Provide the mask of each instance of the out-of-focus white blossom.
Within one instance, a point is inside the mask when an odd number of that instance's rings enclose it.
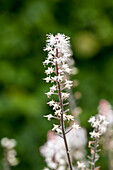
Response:
[[[52,132],[50,133],[49,131],[48,140],[40,149],[40,151],[43,157],[45,157],[45,160],[47,164],[48,168],[52,168],[54,166],[59,170],[68,170],[67,167],[67,161],[65,149],[64,142],[62,138],[58,136],[57,136]],[[84,159],[86,154],[85,147],[87,142],[86,131],[82,128],[81,128],[77,130],[74,129],[72,130],[68,133],[67,134],[68,144],[69,142],[71,156],[73,160],[73,162],[76,162],[77,160],[81,160],[80,161]],[[59,129],[59,126],[55,126],[55,128]],[[76,170],[77,170],[77,168],[73,169]],[[68,128],[67,131],[69,130]]]
[[[9,139],[5,137],[6,138],[2,138],[1,140],[1,144],[4,148],[11,149],[15,147],[16,145],[16,140],[14,139]]]
[[[86,166],[84,166],[86,165],[82,162],[77,161],[78,168],[83,170]]]
[[[50,169],[45,167],[43,170],[48,170]]]
[[[80,127],[78,124],[74,123],[72,126],[72,128],[78,130]]]
[[[17,153],[15,149],[13,148],[15,147],[17,143],[15,139],[9,139],[5,137],[1,139],[1,144],[4,149],[5,155],[6,156],[5,159],[7,161],[10,166],[14,166],[18,165],[19,162],[17,158],[16,157]]]

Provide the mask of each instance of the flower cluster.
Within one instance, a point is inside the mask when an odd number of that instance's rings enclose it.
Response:
[[[56,101],[52,99],[51,101],[47,103],[51,107],[52,107],[54,111],[54,115],[51,114],[44,116],[48,118],[48,120],[51,120],[51,118],[56,118],[54,119],[60,120],[60,125],[55,125],[54,123],[54,126],[52,130],[57,132],[64,140],[65,147],[68,160],[68,162],[70,169],[71,170],[73,169],[69,150],[67,141],[66,136],[67,132],[65,132],[65,126],[64,121],[68,121],[73,120],[74,122],[74,116],[68,114],[69,109],[65,109],[63,108],[69,104],[68,102],[63,102],[68,99],[70,94],[64,90],[69,89],[72,87],[72,81],[71,81],[65,77],[66,74],[71,74],[71,70],[69,67],[69,61],[71,54],[69,37],[68,37],[63,34],[58,33],[55,37],[53,34],[51,34],[47,35],[47,44],[45,49],[43,50],[45,51],[49,52],[48,53],[47,59],[43,62],[44,66],[48,66],[48,67],[45,71],[47,77],[43,79],[48,83],[50,82],[54,84],[50,87],[50,91],[46,93],[47,97],[49,98],[53,95],[57,95],[59,99],[59,100],[57,103]],[[74,128],[78,129],[80,127],[76,125],[72,126],[71,130]]]
[[[50,131],[48,134],[48,139],[47,143],[44,144],[40,149],[40,151],[43,157],[45,157],[45,158],[48,168],[52,169],[63,170],[67,170],[67,161],[65,152],[65,148],[63,140],[58,136],[56,136],[54,132]],[[86,151],[85,152],[85,147],[87,142],[86,131],[82,128],[78,129],[80,130],[74,130],[74,129],[70,131],[71,132],[67,134],[67,137],[70,148],[71,156],[73,160],[73,162],[77,162],[78,159],[80,161],[85,159]],[[77,170],[77,168],[75,165],[74,170]],[[67,131],[70,129],[66,129]],[[80,168],[80,163],[79,166]],[[45,168],[44,170],[46,170]]]
[[[16,140],[14,139],[9,139],[5,137],[6,138],[2,138],[1,140],[1,144],[4,149],[4,153],[5,159],[4,157],[5,163],[5,164],[9,164],[11,166],[16,166],[19,162],[17,158],[16,157],[17,153],[15,149],[14,148],[16,145]]]
[[[93,132],[90,132],[91,138],[98,138],[103,134],[106,132],[107,126],[109,124],[108,121],[107,122],[105,116],[98,115],[97,117],[94,116],[90,118],[88,122],[92,124],[90,125],[94,128]]]
[[[48,67],[45,71],[47,77],[43,79],[48,83],[50,82],[54,84],[50,87],[50,91],[46,93],[47,97],[49,98],[53,95],[58,95],[59,99],[59,102],[54,101],[53,99],[47,103],[53,109],[54,113],[54,115],[50,114],[43,117],[47,117],[48,120],[51,120],[51,118],[55,118],[56,119],[61,120],[61,115],[63,115],[63,119],[64,121],[68,120],[74,120],[74,116],[68,114],[66,113],[70,110],[68,109],[67,108],[64,112],[62,108],[70,103],[66,102],[64,103],[65,100],[67,100],[70,94],[65,91],[65,89],[70,89],[72,86],[72,81],[69,81],[71,80],[65,78],[65,74],[69,74],[71,73],[71,69],[69,68],[69,64],[68,64],[70,57],[72,53],[70,49],[70,43],[69,39],[71,39],[63,34],[58,33],[56,36],[52,36],[54,35],[52,34],[47,35],[47,44],[45,49],[43,50],[48,51],[48,55],[46,60],[43,62],[44,66],[48,65]],[[59,126],[54,125],[53,131],[54,130],[56,130],[57,133],[61,132],[61,130],[59,130]]]
[[[90,118],[88,122],[92,124],[90,125],[94,128],[93,132],[88,133],[90,134],[92,139],[93,139],[93,141],[89,141],[89,146],[91,149],[91,155],[93,156],[89,157],[91,156],[87,157],[92,161],[88,163],[92,164],[91,165],[92,169],[93,170],[95,169],[95,162],[99,159],[99,155],[97,154],[100,150],[98,149],[99,143],[99,138],[105,133],[107,129],[107,125],[109,124],[108,121],[107,122],[105,116],[102,116],[98,114],[97,116],[94,116]]]

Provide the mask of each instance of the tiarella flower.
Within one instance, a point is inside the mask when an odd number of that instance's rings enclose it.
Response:
[[[50,107],[54,105],[55,101],[53,100],[50,101],[46,104],[49,104]]]
[[[70,74],[71,73],[71,69],[70,68],[66,68],[65,71],[66,73]]]
[[[51,64],[51,61],[47,59],[47,61],[46,59],[43,63],[44,66],[49,64],[50,62]]]
[[[62,93],[62,96],[63,100],[66,100],[69,96],[71,94],[67,93]]]
[[[66,80],[65,83],[65,88],[66,88],[70,89],[72,85],[72,81],[68,80]]]
[[[63,132],[62,131],[60,128],[59,128],[57,128],[56,131],[58,134]]]
[[[55,115],[61,115],[61,109],[55,111]]]
[[[84,163],[77,161],[78,168],[80,168],[84,169],[86,167]]]
[[[52,131],[54,131],[58,129],[59,127],[59,125],[57,125],[53,124],[54,127],[53,127]]]
[[[65,170],[65,166],[61,166],[56,170]]]
[[[68,64],[63,64],[62,67],[64,70],[68,68],[69,68]]]
[[[57,80],[57,76],[53,76],[55,77],[51,77],[51,82],[56,82]]]
[[[50,91],[54,92],[55,90],[56,92],[57,88],[54,84],[51,88],[50,86]]]
[[[94,128],[93,132],[88,133],[90,134],[92,139],[94,140],[92,141],[90,141],[89,146],[91,149],[91,158],[89,155],[89,159],[92,161],[88,163],[92,164],[91,165],[91,169],[94,170],[95,168],[95,164],[98,159],[99,159],[99,155],[98,157],[97,152],[101,151],[98,149],[99,143],[99,139],[106,131],[108,123],[105,118],[105,116],[102,116],[98,114],[97,116],[94,116],[90,118],[88,122],[92,124],[90,125]]]
[[[90,123],[94,123],[95,121],[95,116],[91,117],[88,121]]]
[[[50,91],[51,92],[44,93],[46,94],[49,99],[50,97],[50,96],[54,93]]]
[[[53,110],[55,110],[59,108],[59,104],[58,103],[54,103],[53,106]]]
[[[53,118],[53,115],[51,114],[43,116],[46,117],[47,117],[50,122],[51,118]]]
[[[92,127],[97,128],[98,128],[100,124],[100,120],[98,119],[96,120],[92,123]]]
[[[49,121],[52,117],[53,118],[60,120],[60,125],[57,125],[53,124],[54,127],[53,127],[52,131],[56,131],[57,133],[58,134],[63,137],[66,151],[67,156],[70,169],[72,169],[71,159],[69,151],[66,137],[65,132],[65,125],[64,121],[69,120],[73,121],[74,119],[74,117],[70,115],[67,115],[68,109],[64,111],[64,107],[65,105],[64,100],[67,100],[69,96],[69,93],[63,91],[67,88],[70,89],[72,85],[72,81],[66,79],[65,76],[68,74],[70,74],[71,70],[69,67],[69,60],[72,53],[70,49],[70,43],[69,39],[71,39],[63,34],[58,33],[55,37],[53,34],[51,34],[47,35],[47,44],[45,49],[43,50],[48,52],[48,55],[45,61],[44,63],[43,61],[44,66],[49,64],[49,66],[45,71],[45,72],[48,77],[44,79],[47,83],[50,82],[54,84],[52,85],[54,86],[50,87],[50,91],[46,93],[47,97],[50,98],[52,94],[58,96],[59,102],[55,102],[53,100],[47,103],[51,106],[53,106],[54,114],[56,116],[49,115],[47,116]],[[55,169],[57,168],[55,163],[56,162],[52,163],[50,168]],[[56,97],[55,100],[56,101]]]
[[[79,125],[74,123],[72,126],[72,128],[77,130],[81,127]]]
[[[45,168],[42,170],[49,170],[49,168]]]
[[[67,120],[73,120],[74,122],[74,116],[70,115],[66,115]]]
[[[64,76],[60,75],[58,76],[57,77],[57,81],[61,81],[62,82]]]
[[[50,75],[49,77],[44,78],[44,79],[48,84],[50,80],[51,81]]]
[[[45,70],[45,72],[47,75],[53,73],[54,72],[54,68],[50,67],[49,66],[47,70]]]
[[[93,131],[93,132],[88,133],[91,135],[91,138],[97,138],[95,137],[99,138],[100,137],[100,133],[98,132]]]

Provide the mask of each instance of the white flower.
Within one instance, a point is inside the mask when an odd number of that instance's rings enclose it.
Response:
[[[91,136],[91,138],[97,138],[95,137],[99,138],[100,137],[100,133],[99,132],[95,132],[95,129],[94,131],[89,133]]]
[[[84,163],[77,161],[78,168],[85,168],[86,167]]]
[[[44,65],[49,65],[47,64],[51,63],[48,59],[44,61],[43,64]]]
[[[45,72],[47,75],[53,73],[54,72],[54,68],[50,67],[49,66],[47,70],[45,70]]]
[[[69,96],[71,94],[67,93],[62,93],[62,96],[63,100],[66,100]]]
[[[57,163],[50,161],[52,162],[48,162],[48,166],[52,169],[56,169],[57,167]]]
[[[65,83],[65,88],[66,88],[70,89],[72,85],[72,81],[68,80],[66,80]]]
[[[57,80],[60,81],[62,81],[64,76],[59,75],[58,77],[57,75]]]
[[[55,115],[60,115],[61,113],[61,109],[55,111]]]
[[[46,104],[49,104],[50,107],[54,105],[53,104],[56,102],[53,100],[50,101]]]
[[[61,166],[56,170],[65,170],[65,166]]]
[[[104,117],[106,116],[98,115],[100,120],[101,121],[105,121],[106,118]]]
[[[51,77],[51,82],[53,82],[57,80],[57,76],[53,76],[55,77]]]
[[[92,127],[97,128],[100,126],[100,120],[98,119],[96,119],[95,122],[92,123]]]
[[[102,134],[106,132],[107,129],[106,126],[101,126],[99,129]]]
[[[103,123],[104,126],[106,126],[110,123],[108,121],[104,120]]]
[[[90,123],[94,123],[95,121],[95,116],[94,116],[90,118],[88,122]]]
[[[63,132],[62,131],[60,128],[59,128],[56,129],[56,130],[58,134]]]
[[[62,67],[64,70],[68,68],[69,68],[68,64],[63,64]]]
[[[46,117],[47,117],[50,122],[51,118],[53,118],[53,115],[51,114],[43,116]]]
[[[51,35],[48,35],[47,43],[51,46],[54,46],[56,42],[56,37],[53,36],[53,34],[49,34]]]
[[[52,131],[54,131],[59,128],[59,125],[57,125],[53,124],[54,127],[53,127]]]
[[[46,96],[49,98],[53,93],[51,91],[44,94],[48,95]]]
[[[70,68],[66,68],[65,71],[66,73],[70,74],[71,73],[71,69]]]
[[[70,115],[68,115],[64,116],[68,119],[66,120],[74,120],[74,116]]]
[[[54,84],[51,88],[50,86],[50,91],[52,91],[53,92],[57,90],[56,86]]]
[[[49,77],[44,78],[44,80],[48,83],[50,81],[51,81],[50,75]]]
[[[55,110],[59,108],[59,104],[58,103],[54,103],[53,106],[53,110]]]
[[[81,127],[79,125],[74,123],[72,126],[72,128],[77,130]]]
[[[43,170],[48,170],[50,169],[45,167]]]

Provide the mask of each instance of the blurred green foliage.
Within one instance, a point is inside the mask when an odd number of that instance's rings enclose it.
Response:
[[[45,46],[46,33],[52,33],[56,34],[57,32],[64,33],[71,37],[71,41],[75,62],[76,60],[76,65],[79,69],[79,74],[74,78],[79,80],[80,84],[77,88],[82,94],[82,98],[78,104],[82,107],[83,112],[80,116],[81,124],[88,129],[88,125],[87,121],[90,115],[97,113],[97,109],[98,103],[101,98],[104,98],[108,100],[113,104],[113,28],[113,0],[107,0],[43,0],[0,0],[0,139],[5,136],[17,139],[18,143],[17,147],[18,155],[20,159],[20,164],[16,167],[11,169],[20,170],[42,170],[44,166],[44,161],[39,152],[39,148],[46,140],[46,133],[52,126],[52,124],[48,122],[43,118],[43,114],[49,113],[50,109],[46,104],[47,100],[44,93],[48,91],[48,85],[41,80],[44,76],[44,69],[41,62],[45,59],[46,55],[43,51],[43,47]],[[103,170],[107,170],[107,160],[105,161],[99,160],[103,163],[101,166]],[[2,151],[0,148],[0,169],[2,169]],[[107,158],[102,155],[103,159]]]

